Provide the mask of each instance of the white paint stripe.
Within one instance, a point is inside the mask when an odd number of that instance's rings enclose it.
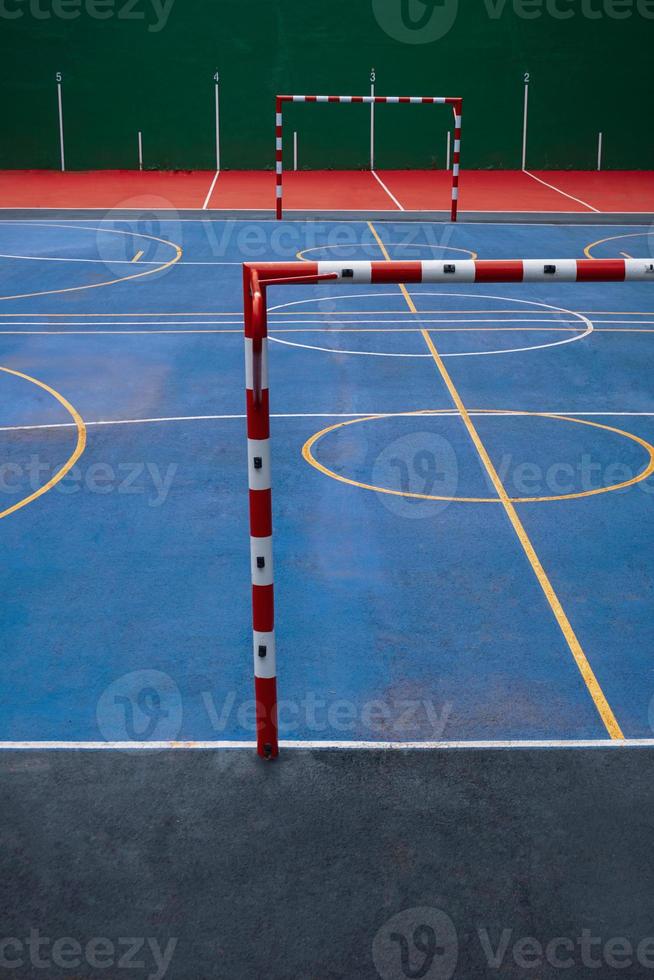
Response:
[[[545,186],[570,199],[596,213],[601,213],[601,211],[584,201],[567,193],[560,189],[536,176],[532,173],[525,169],[523,172],[528,176]]]
[[[473,351],[450,353],[439,352],[442,358],[452,358],[478,356],[492,356],[547,349],[583,340],[595,331],[593,325],[590,321],[585,321],[586,325],[584,332],[575,334],[564,339],[543,344],[523,346],[514,348],[483,351]],[[395,352],[385,352],[328,348],[311,344],[305,344],[287,340],[270,335],[269,341],[287,346],[341,355],[382,357],[420,358],[432,356],[431,354]],[[580,329],[584,325],[580,323]]]
[[[514,740],[425,741],[420,742],[362,741],[329,741],[280,740],[280,747],[286,749],[326,750],[331,749],[356,750],[414,751],[418,750],[539,749],[610,749],[616,751],[628,748],[654,748],[654,738],[621,740],[600,739]],[[256,741],[225,740],[207,741],[155,741],[149,742],[121,741],[110,742],[92,741],[52,741],[0,741],[0,751],[118,751],[197,750],[252,749],[256,747]]]
[[[251,577],[252,585],[263,586],[268,586],[273,584],[273,559],[272,538],[271,536],[263,538],[250,536]],[[263,561],[263,568],[258,567],[258,561]]]
[[[353,273],[347,278],[346,283],[361,284],[371,285],[372,265],[369,261],[365,262],[349,263],[345,260],[326,260],[317,262],[318,268],[318,275],[336,275],[340,281],[345,279],[343,272],[347,270]]]
[[[276,676],[276,657],[275,632],[263,632],[253,631],[253,641],[254,671],[255,677],[264,678],[272,678]],[[259,647],[263,645],[267,648],[265,657],[259,656]]]
[[[371,174],[378,182],[382,188],[387,194],[389,197],[395,204],[400,211],[405,211],[405,209],[396,197],[392,193],[386,185],[380,178],[375,170],[371,170]]]
[[[271,489],[271,462],[270,439],[254,440],[256,439],[247,439],[248,451],[248,464],[249,486],[249,490],[266,490]],[[260,464],[258,468],[255,466],[254,459],[260,460]]]
[[[44,317],[40,320],[24,320],[16,319],[12,326],[63,326],[68,325],[76,327],[113,326],[118,327],[131,324],[146,326],[158,323],[169,323],[173,326],[185,326],[189,324],[243,324],[243,316],[238,313],[60,313],[35,313],[31,316]],[[495,314],[506,316],[513,314],[521,320],[523,312],[529,316],[538,310],[499,309],[495,310],[450,310],[419,310],[420,317],[437,315],[451,319],[483,314],[492,318],[487,323],[496,322]],[[312,310],[310,314],[285,308],[315,302],[310,298],[292,303],[283,303],[268,312],[275,319],[275,323],[299,323],[301,317],[319,316],[330,317],[335,315],[334,310]],[[339,310],[337,316],[342,317],[353,318],[345,322],[358,323],[360,317],[387,317],[402,314],[402,309],[394,310]],[[635,310],[578,310],[587,316],[602,317],[628,316],[633,317],[652,317],[654,313]],[[133,316],[140,317],[161,316],[180,317],[179,321],[137,320],[90,320],[84,323],[86,316]],[[185,316],[210,316],[237,317],[232,320],[183,320]],[[603,323],[654,323],[650,320],[602,320]],[[381,323],[401,323],[412,320],[414,314],[407,312],[402,320],[385,320]],[[77,320],[58,320],[51,325],[45,317],[68,317],[78,317]],[[18,318],[31,315],[26,313],[0,313],[1,316]],[[281,320],[283,316],[297,316],[298,320]],[[324,304],[326,297],[321,296],[315,301]],[[327,320],[325,327],[341,321]],[[395,296],[394,293],[380,293],[381,296]],[[339,265],[348,268],[347,259]],[[357,294],[345,298],[359,299]],[[442,293],[444,298],[452,294]],[[499,323],[506,322],[498,318]],[[444,320],[435,322],[448,322]]]
[[[207,210],[212,194],[219,176],[220,172],[218,169],[215,174],[212,182],[206,197],[202,206],[202,210]]]
[[[166,417],[114,420],[85,421],[86,428],[95,427],[201,421],[246,420],[246,414],[226,414]],[[271,413],[271,419],[331,418],[362,418],[371,416],[382,417],[407,417],[416,415],[416,411],[398,412],[368,411],[353,413],[317,412],[311,413]],[[560,409],[539,409],[543,414],[588,417],[654,417],[654,411],[580,411],[576,409]],[[65,422],[61,423],[38,424],[0,427],[0,432],[11,432],[75,428],[75,423]],[[520,409],[510,410],[469,411],[469,415],[482,417],[490,414],[504,416],[525,414]],[[460,413],[453,409],[448,409],[437,412],[425,409],[421,414],[437,414],[441,416],[456,416]]]
[[[0,317],[17,318],[28,316],[48,318],[63,318],[76,317],[80,323],[88,317],[91,324],[90,317],[110,316],[115,318],[129,316],[146,318],[154,316],[179,317],[181,322],[205,322],[203,321],[183,321],[182,317],[198,316],[203,317],[215,316],[226,317],[239,317],[238,322],[243,323],[242,314],[218,311],[178,313],[165,312],[99,313],[57,313],[53,312],[13,313],[0,313]],[[513,308],[508,309],[482,309],[464,310],[452,309],[422,310],[420,314],[434,314],[450,316],[477,314],[516,314],[524,312]],[[303,312],[296,312],[286,308],[307,303],[318,303],[326,301],[324,296],[279,304],[268,311],[270,316],[304,316]],[[580,310],[577,312],[591,316],[654,316],[653,311],[620,311]],[[373,317],[400,314],[403,310],[375,310],[363,309],[359,311],[338,311],[338,315],[357,317],[369,316]],[[373,296],[391,297],[396,298],[397,293],[385,292],[381,288],[378,294],[350,294],[345,298],[356,299]],[[332,316],[334,311],[318,311],[311,315]],[[414,315],[406,312],[406,318],[411,319]],[[449,298],[450,294],[438,294],[445,298]],[[437,294],[429,292],[424,294],[432,296]],[[527,314],[539,312],[526,310]],[[413,284],[411,288],[416,288],[420,284]],[[117,325],[124,321],[116,320]],[[47,320],[43,320],[43,324],[47,324]]]

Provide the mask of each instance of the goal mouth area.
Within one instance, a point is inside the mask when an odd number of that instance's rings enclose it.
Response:
[[[448,105],[452,107],[454,118],[454,137],[453,144],[450,216],[452,222],[457,222],[458,213],[461,141],[463,101],[462,97],[381,96],[375,95],[359,96],[309,95],[278,95],[276,99],[275,156],[276,188],[276,220],[282,220],[284,207],[283,188],[284,167],[283,162],[283,108],[285,104],[361,104],[370,106],[372,114],[376,105]],[[396,205],[398,202],[377,176],[373,162],[374,153],[371,147],[371,158],[370,171]],[[371,126],[374,126],[371,114]]]
[[[499,283],[585,283],[654,282],[654,260],[648,258],[628,259],[571,259],[382,261],[268,262],[243,264],[248,470],[249,488],[253,642],[258,755],[270,760],[278,755],[277,676],[274,625],[273,536],[267,329],[267,289],[272,286],[307,285],[323,282],[338,284],[380,284],[459,283],[476,284]]]

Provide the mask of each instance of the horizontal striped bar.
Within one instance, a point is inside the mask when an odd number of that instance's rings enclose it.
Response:
[[[459,97],[430,97],[392,96],[388,97],[378,96],[340,96],[318,95],[283,95],[278,97],[279,102],[294,103],[327,103],[346,104],[357,103],[369,104],[373,103],[378,104],[390,103],[395,104],[444,104],[459,105],[463,100]]]
[[[250,267],[255,269],[263,283],[270,279],[282,277],[290,284],[296,279],[306,279],[311,276],[334,276],[333,283],[404,283],[462,282],[495,283],[526,282],[595,282],[654,281],[654,260],[647,258],[620,259],[456,260],[434,260],[397,262],[329,261],[314,263],[251,263]]]

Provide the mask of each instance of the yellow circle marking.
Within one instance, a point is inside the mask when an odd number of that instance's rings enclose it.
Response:
[[[648,237],[650,233],[648,232],[642,232],[638,233],[630,233],[607,237],[594,242],[590,244],[583,250],[587,258],[592,259],[596,257],[592,255],[592,250],[598,246],[609,242],[621,240],[625,238],[640,237]]]
[[[182,248],[177,244],[155,236],[129,231],[88,226],[59,225],[49,223],[45,225],[34,222],[31,226],[42,226],[50,228],[59,228],[99,232],[103,234],[119,234],[131,237],[141,238],[167,245],[175,250],[175,256],[167,262],[152,269],[111,280],[86,285],[3,296],[0,296],[0,301],[11,300],[64,293],[104,287],[147,276],[163,271],[175,264],[181,259],[183,252]]]
[[[425,243],[390,243],[392,246],[400,248],[428,248],[449,251],[461,252],[469,256],[475,261],[478,257],[478,253],[472,250],[449,246],[433,245]],[[302,250],[296,253],[296,258],[301,261],[312,261],[304,257],[309,253],[328,249],[347,248],[353,248],[357,246],[350,244],[341,244],[337,245],[323,245]]]
[[[446,414],[451,416],[452,410],[444,409],[374,415],[340,422],[325,428],[312,436],[303,446],[302,455],[306,462],[327,476],[340,482],[366,490],[396,496],[426,500],[468,503],[501,503],[500,497],[458,497],[422,494],[413,492],[407,492],[366,484],[340,475],[326,467],[314,457],[313,448],[324,436],[342,427],[392,417],[433,416]],[[549,413],[470,409],[470,412],[498,416],[525,416],[546,418],[589,426],[617,434],[641,445],[648,452],[649,460],[645,469],[630,480],[597,489],[553,496],[507,498],[513,503],[549,502],[583,498],[616,491],[641,482],[654,473],[654,446],[634,434],[609,426],[597,422]]]
[[[77,411],[64,396],[45,383],[21,372],[0,366],[0,371],[27,381],[46,391],[60,403],[71,416],[77,428],[77,442],[73,452],[69,458],[50,480],[30,495],[0,513],[0,519],[5,518],[31,503],[46,493],[62,480],[75,464],[85,450],[87,430],[83,419]]]

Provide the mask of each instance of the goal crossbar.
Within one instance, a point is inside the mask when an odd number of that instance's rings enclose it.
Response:
[[[423,104],[427,105],[442,104],[452,106],[454,117],[454,144],[452,162],[451,207],[451,220],[456,223],[458,211],[461,139],[463,101],[461,97],[376,96],[286,95],[278,95],[276,99],[276,218],[281,221],[283,214],[283,108],[285,103],[320,103],[343,104]]]
[[[537,260],[387,261],[246,263],[243,268],[248,467],[254,664],[258,754],[264,758],[273,758],[278,755],[277,678],[274,625],[273,536],[267,333],[267,288],[279,285],[303,285],[325,282],[338,284],[471,283],[583,283],[643,281],[654,283],[654,260],[639,259],[577,260],[573,259]]]

